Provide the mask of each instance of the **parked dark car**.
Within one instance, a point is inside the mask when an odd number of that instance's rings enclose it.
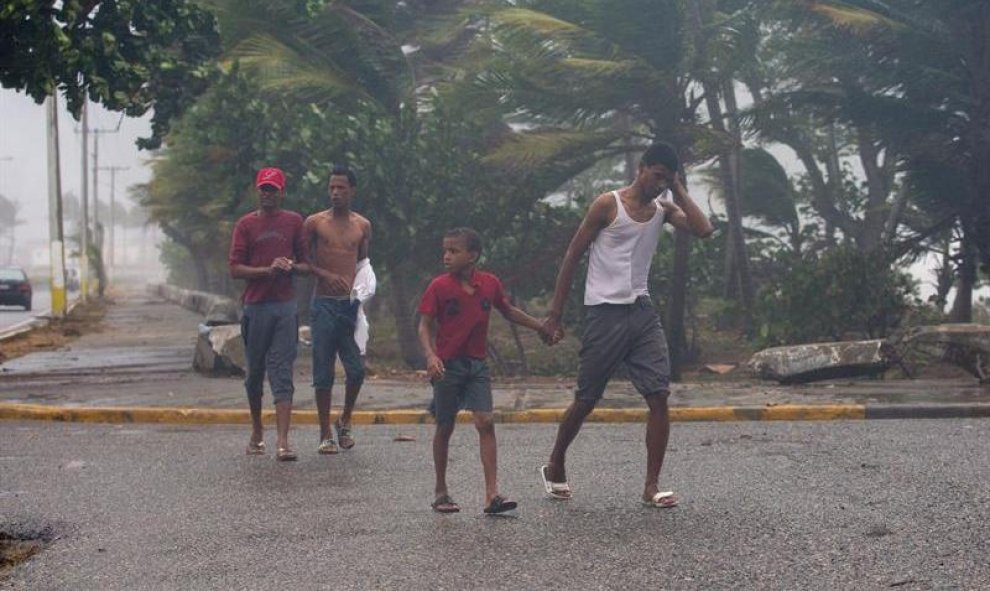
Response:
[[[13,305],[22,306],[27,310],[32,310],[32,287],[29,279],[23,269],[15,267],[0,268],[0,305]]]

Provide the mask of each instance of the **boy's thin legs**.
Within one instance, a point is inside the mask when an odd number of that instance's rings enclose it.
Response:
[[[474,412],[474,422],[479,434],[480,453],[485,482],[486,507],[492,500],[498,493],[497,484],[497,446],[493,416],[491,412]]]
[[[565,465],[567,449],[579,432],[586,418],[593,410],[595,406],[595,402],[589,402],[574,400],[567,409],[559,426],[554,446],[548,464],[548,478],[553,482],[567,482]]]
[[[331,407],[331,399],[332,389],[315,389],[315,397],[320,427],[320,440],[321,442],[327,439],[331,438],[330,413]]]
[[[446,475],[449,450],[449,442],[455,427],[455,421],[452,421],[448,424],[437,424],[433,444],[433,454],[436,477],[436,484],[435,489],[436,497],[448,494],[446,479]]]

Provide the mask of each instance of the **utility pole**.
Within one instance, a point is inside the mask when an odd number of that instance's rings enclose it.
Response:
[[[115,227],[116,223],[115,216],[115,176],[117,171],[125,171],[130,168],[127,166],[104,166],[99,169],[109,171],[111,175],[111,180],[109,234],[108,273],[112,278],[115,265],[115,252],[116,248],[115,235]]]
[[[89,289],[89,250],[90,242],[88,200],[88,137],[89,133],[88,112],[88,98],[84,98],[82,113],[82,151],[81,174],[82,183],[81,192],[81,221],[80,242],[81,246],[80,265],[80,288],[82,301],[88,301]]]
[[[99,162],[99,142],[100,134],[114,133],[118,133],[124,116],[122,113],[115,127],[102,129],[98,128],[90,129],[94,137],[93,141],[94,145],[93,156],[93,220],[94,228],[98,227],[99,223],[99,196],[98,173],[100,169]],[[102,249],[102,241],[98,246]]]
[[[57,108],[57,96],[50,96],[46,99],[47,113],[47,142],[48,166],[50,255],[51,301],[51,313],[53,317],[60,318],[64,317],[67,311],[65,283],[64,250],[60,169]]]
[[[88,116],[83,131],[85,137],[92,132],[93,138],[93,216],[92,239],[88,240],[87,245],[95,242],[97,246],[97,253],[98,259],[95,263],[99,284],[99,294],[102,298],[106,285],[106,280],[103,261],[103,235],[99,222],[99,192],[98,181],[99,159],[99,134],[118,133],[124,116],[122,113],[115,127],[104,129],[91,129],[88,125]],[[88,247],[84,258],[88,258]],[[89,228],[87,220],[87,235]],[[84,184],[86,178],[84,174]]]

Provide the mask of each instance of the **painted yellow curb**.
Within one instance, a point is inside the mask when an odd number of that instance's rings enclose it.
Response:
[[[213,424],[250,424],[250,415],[247,409],[222,409],[151,407],[63,407],[9,403],[0,403],[0,420],[41,420],[62,422],[112,423]],[[675,407],[670,410],[671,420],[679,422],[706,421],[762,421],[769,420],[792,421],[859,420],[866,418],[866,408],[862,405],[781,405],[768,407]],[[433,418],[424,410],[389,410],[385,411],[354,411],[352,423],[360,425],[432,424]],[[499,423],[558,423],[564,415],[565,409],[536,409],[521,411],[494,411],[495,421]],[[587,418],[588,422],[611,423],[645,422],[648,414],[647,409],[597,409]],[[318,424],[318,418],[313,410],[298,410],[293,412],[293,424]],[[274,422],[274,411],[266,410],[263,417],[266,423]],[[473,420],[469,413],[460,413],[458,422],[469,423]]]

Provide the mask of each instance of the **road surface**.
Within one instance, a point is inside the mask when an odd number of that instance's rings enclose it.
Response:
[[[990,420],[971,420],[675,424],[662,482],[682,498],[676,509],[652,510],[639,506],[643,467],[642,424],[588,425],[572,446],[568,472],[576,497],[565,502],[544,499],[536,471],[552,446],[555,425],[499,425],[500,488],[521,503],[516,517],[482,517],[482,482],[475,431],[468,425],[459,426],[452,442],[449,484],[463,512],[445,516],[432,513],[431,429],[427,426],[358,428],[356,449],[336,456],[317,456],[315,426],[293,428],[301,460],[288,464],[243,455],[249,428],[45,423],[0,423],[0,534],[39,533],[52,542],[0,585],[14,589],[478,589],[990,589]],[[417,437],[412,443],[392,440],[402,431]]]
[[[37,316],[43,316],[49,314],[51,309],[51,297],[48,287],[35,284],[32,299],[32,311],[25,311],[22,307],[16,306],[0,306],[0,331],[13,326],[27,321]],[[78,298],[78,291],[73,291],[68,294],[70,304]]]

